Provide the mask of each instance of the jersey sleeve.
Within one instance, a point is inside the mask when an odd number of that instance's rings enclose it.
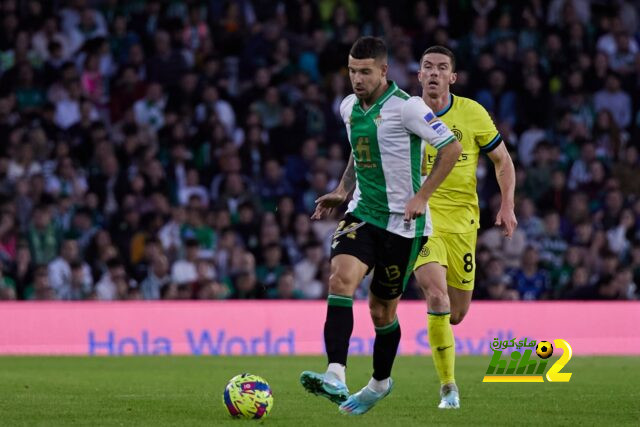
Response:
[[[473,120],[475,135],[475,140],[479,147],[481,152],[485,153],[489,153],[499,146],[502,141],[502,138],[489,114],[484,107],[477,103],[475,103],[475,107],[473,113]]]
[[[435,115],[422,99],[418,97],[411,97],[404,103],[401,114],[403,126],[411,133],[416,135],[438,150],[442,148],[455,140],[455,137],[449,128],[440,120]]]
[[[347,123],[350,113],[350,106],[352,109],[353,105],[355,96],[354,94],[349,95],[343,99],[340,105],[339,110],[340,115],[344,123]]]

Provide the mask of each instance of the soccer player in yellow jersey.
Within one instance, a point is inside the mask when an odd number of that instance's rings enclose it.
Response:
[[[507,149],[488,112],[476,101],[451,94],[449,87],[456,81],[455,58],[450,50],[441,46],[433,46],[426,50],[421,58],[418,78],[423,89],[422,98],[440,120],[448,126],[462,145],[463,150],[455,167],[435,192],[429,200],[434,229],[434,234],[422,248],[417,259],[414,272],[419,285],[424,292],[428,302],[428,334],[434,362],[441,384],[439,409],[459,408],[459,397],[454,375],[455,344],[451,326],[460,323],[469,309],[474,285],[475,267],[475,251],[479,221],[479,209],[476,188],[476,169],[480,152],[487,154],[494,164],[502,199],[495,225],[503,227],[505,237],[510,237],[517,225],[514,210],[515,173],[513,163]],[[428,174],[439,160],[436,151],[427,145],[423,165],[423,174]]]

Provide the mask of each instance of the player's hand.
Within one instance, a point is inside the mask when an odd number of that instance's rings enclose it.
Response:
[[[518,224],[516,218],[513,208],[502,206],[501,207],[496,217],[495,225],[502,228],[505,237],[510,238]]]
[[[340,206],[346,200],[347,196],[343,191],[335,190],[332,192],[322,196],[315,201],[316,208],[310,219],[317,220],[322,219],[331,213],[334,208]]]
[[[407,222],[425,214],[426,209],[428,200],[422,196],[418,194],[411,198],[407,204],[405,208],[404,221]]]

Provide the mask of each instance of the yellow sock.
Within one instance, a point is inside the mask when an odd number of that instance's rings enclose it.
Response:
[[[455,383],[454,373],[455,357],[455,345],[453,333],[450,323],[450,313],[428,313],[428,335],[434,364],[442,386],[451,383]]]

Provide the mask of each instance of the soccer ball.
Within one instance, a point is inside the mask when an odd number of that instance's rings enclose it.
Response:
[[[547,341],[542,341],[537,344],[536,349],[536,353],[540,358],[545,359],[549,358],[553,353],[553,347],[551,343]]]
[[[246,373],[235,376],[231,379],[226,386],[223,395],[223,403],[230,415],[236,418],[246,418],[257,419],[267,417],[273,406],[273,397],[271,389],[267,382],[262,378],[256,375]]]

